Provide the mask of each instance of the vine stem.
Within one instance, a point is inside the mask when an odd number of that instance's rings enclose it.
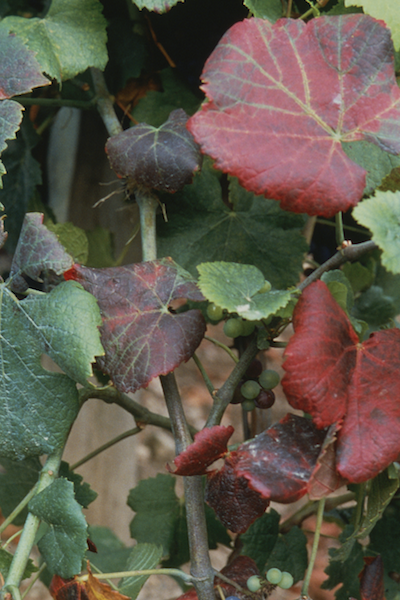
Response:
[[[36,493],[37,484],[35,485],[21,501],[3,522],[0,526],[0,534],[7,528],[26,506]]]
[[[338,247],[341,247],[343,243],[345,240],[343,222],[343,216],[342,212],[338,212],[335,216],[335,222],[336,242]]]
[[[198,356],[197,356],[195,352],[192,357],[202,376],[208,391],[210,394],[212,398],[214,398],[213,394],[215,389],[208,375],[205,370],[203,365]]]
[[[96,101],[98,110],[110,137],[122,132],[122,127],[116,115],[113,105],[112,97],[109,92],[106,85],[103,73],[98,69],[93,67],[90,69],[96,96]]]
[[[156,569],[138,570],[122,572],[102,573],[95,573],[91,575],[97,579],[112,579],[117,578],[138,576],[145,575],[168,575],[172,577],[177,577],[188,583],[193,583],[194,580],[192,576],[184,572],[179,569],[171,568],[159,568],[161,569]],[[76,578],[78,582],[83,582],[88,580],[89,575],[83,575]]]
[[[305,578],[303,584],[301,593],[303,597],[308,597],[308,590],[317,554],[320,536],[321,528],[323,520],[324,511],[325,505],[325,497],[318,501],[318,508],[317,515],[316,526],[310,559]]]
[[[236,364],[239,362],[239,359],[231,349],[225,344],[214,338],[208,336],[204,336],[204,339],[212,343],[216,346],[224,350]]]
[[[73,471],[80,466],[84,464],[93,458],[114,445],[123,440],[128,438],[141,432],[142,429],[139,427],[135,427],[113,438],[101,446],[97,448],[69,467],[71,471]]]
[[[36,534],[40,523],[40,519],[31,513],[29,513],[25,522],[18,545],[11,564],[4,586],[4,591],[10,592],[15,600],[20,600],[20,594],[18,589],[29,558],[30,553],[35,541]],[[37,495],[54,481],[57,476],[61,461],[63,451],[62,447],[49,456],[41,472],[38,484],[35,489]],[[3,595],[2,597],[8,597]]]

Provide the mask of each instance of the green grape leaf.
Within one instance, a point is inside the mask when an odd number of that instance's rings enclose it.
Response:
[[[269,511],[252,523],[246,532],[239,537],[243,545],[241,550],[241,554],[248,556],[254,560],[260,572],[263,572],[266,563],[270,555],[273,550],[278,539],[280,515],[273,508]]]
[[[71,379],[84,385],[89,377],[93,374],[92,365],[95,361],[95,357],[104,355],[104,351],[100,341],[100,333],[98,328],[102,322],[96,299],[75,282],[71,281],[61,283],[48,294],[38,296],[31,295],[24,301],[20,303],[21,309],[35,324],[38,336],[42,338],[45,351]]]
[[[22,461],[13,461],[1,456],[0,463],[6,472],[0,474],[0,505],[1,511],[4,517],[8,517],[9,515],[18,505],[30,491],[37,482],[42,466],[38,458],[29,458]],[[22,525],[26,518],[28,512],[27,507],[13,520],[14,525]]]
[[[395,578],[389,576],[389,572],[391,575],[400,573],[400,504],[398,499],[394,499],[386,509],[382,517],[370,533],[370,543],[367,549],[373,556],[380,555],[382,556],[385,571],[384,576],[386,595],[386,600],[396,600],[400,595],[400,583],[397,577]]]
[[[48,525],[47,530],[38,542],[38,546],[44,560],[51,571],[64,578],[72,577],[81,571],[82,563],[87,547],[87,525],[81,507],[74,497],[74,487],[73,483],[63,478],[59,478],[33,498],[29,504],[29,510]]]
[[[163,551],[162,547],[154,544],[144,543],[139,543],[132,549],[127,562],[126,567],[126,571],[154,569],[160,563]],[[144,584],[150,575],[142,575],[123,578],[120,582],[118,588],[121,593],[125,595],[130,596],[132,600],[135,600]]]
[[[360,262],[357,261],[352,263],[348,262],[343,265],[342,270],[347,279],[350,283],[354,294],[364,291],[369,288],[372,284],[374,280],[374,274],[373,270],[364,265]]]
[[[65,223],[59,223],[55,224],[50,221],[46,221],[45,224],[48,230],[56,234],[59,241],[68,253],[68,254],[72,256],[74,262],[77,262],[81,264],[86,264],[89,253],[89,242],[85,231],[69,222]]]
[[[389,175],[392,170],[400,165],[400,155],[393,155],[386,152],[371,142],[361,140],[356,142],[342,143],[342,148],[348,157],[356,163],[363,167],[367,171],[366,184],[364,191],[365,196],[371,195],[376,188],[379,187],[385,177]]]
[[[169,10],[179,2],[183,2],[185,0],[132,0],[133,4],[134,4],[140,9],[144,8],[150,11],[153,11],[157,13],[163,13]]]
[[[159,474],[154,478],[143,480],[128,494],[128,505],[137,513],[130,525],[131,538],[136,539],[138,543],[149,543],[162,546],[163,550],[162,555],[165,559],[162,565],[168,567],[177,567],[185,563],[190,559],[185,507],[182,499],[178,498],[175,492],[176,479],[170,475]],[[206,508],[206,521],[209,538],[209,547],[214,550],[219,543],[229,546],[231,541],[224,527],[220,524],[216,527],[217,521],[212,510]]]
[[[400,17],[398,1],[396,0],[386,0],[383,2],[376,2],[376,0],[345,0],[345,5],[350,6],[355,5],[362,8],[365,14],[369,14],[371,16],[384,21],[391,30],[394,45],[396,50],[400,50]]]
[[[86,266],[94,268],[110,267],[114,266],[115,262],[113,253],[114,249],[112,234],[109,230],[102,227],[96,227],[94,230],[86,231],[89,247],[88,256]]]
[[[252,13],[254,17],[258,18],[267,19],[273,23],[274,23],[280,18],[284,16],[283,13],[281,0],[244,0],[244,5],[247,6]]]
[[[400,192],[380,191],[376,191],[375,196],[367,199],[360,203],[353,211],[353,215],[357,222],[366,227],[372,232],[372,239],[383,251],[381,259],[383,266],[389,271],[396,274],[400,272]]]
[[[180,78],[175,69],[169,67],[160,72],[161,85],[163,91],[148,91],[145,97],[140,99],[131,114],[139,123],[144,122],[155,127],[160,127],[167,120],[170,113],[178,108],[182,108],[189,115],[194,114],[199,107],[200,103],[199,98],[193,93],[185,82]]]
[[[106,35],[106,21],[102,14],[102,6],[98,0],[52,0],[50,7],[44,18],[27,18],[15,16],[9,16],[3,19],[0,24],[0,30],[14,33],[33,51],[44,72],[58,81],[69,79],[84,71],[89,67],[96,67],[103,71],[107,62]]]
[[[18,243],[13,259],[11,267],[10,274],[12,289],[17,292],[23,292],[27,290],[28,286],[21,274],[26,275],[35,281],[42,281],[42,274],[50,272],[60,275],[70,268],[73,263],[72,257],[67,253],[55,234],[51,232],[43,224],[43,214],[39,213],[28,213],[25,217]]]
[[[59,471],[59,476],[69,480],[73,483],[74,487],[74,495],[77,502],[84,508],[88,508],[89,504],[93,502],[97,498],[98,494],[93,490],[91,489],[89,484],[83,481],[83,477],[77,473],[71,471],[67,462],[63,461],[62,460]]]
[[[384,293],[381,287],[373,285],[369,288],[356,299],[353,311],[352,313],[354,317],[367,323],[371,329],[376,329],[380,327],[391,323],[391,321],[396,315],[396,308],[392,298]]]
[[[397,474],[392,475],[389,471],[396,471],[392,465],[372,480],[370,492],[368,496],[367,508],[359,525],[357,528],[342,545],[342,546],[331,555],[332,559],[342,562],[348,559],[352,549],[356,540],[363,539],[370,534],[373,529],[396,492],[399,486],[399,479]]]
[[[308,563],[307,546],[307,539],[304,533],[295,525],[286,535],[280,534],[264,568],[265,572],[272,568],[278,568],[282,571],[288,571],[293,577],[295,583],[303,578]]]
[[[344,274],[341,270],[335,270],[324,273],[321,278],[328,287],[335,300],[348,315],[354,305],[354,294],[350,283]]]
[[[124,571],[127,561],[131,548],[126,547],[124,543],[117,537],[113,531],[106,527],[96,526],[89,526],[88,538],[96,545],[97,553],[88,552],[87,556],[92,564],[98,569],[103,572],[113,572]]]
[[[3,181],[3,187],[0,191],[0,201],[4,206],[7,214],[6,227],[8,234],[6,247],[9,252],[14,252],[20,233],[26,211],[38,185],[42,183],[42,177],[40,165],[32,155],[32,150],[40,139],[28,118],[24,118],[16,139],[11,141],[2,156],[7,175]],[[5,102],[4,100],[0,105],[0,115]]]
[[[359,598],[359,594],[360,584],[358,576],[364,566],[363,558],[364,554],[362,546],[356,541],[347,560],[342,562],[331,559],[335,555],[336,549],[330,549],[329,553],[331,557],[330,563],[324,572],[330,577],[321,584],[321,589],[332,589],[341,583],[342,585],[335,593],[336,600],[349,600],[350,597]],[[351,534],[353,530],[353,526],[347,526],[339,537],[340,541],[344,542]]]
[[[167,207],[168,223],[160,218],[157,224],[158,248],[160,256],[172,256],[175,261],[194,275],[198,264],[206,262],[219,261],[253,264],[259,269],[275,288],[281,289],[294,285],[298,282],[307,245],[301,231],[305,221],[303,216],[293,214],[281,210],[276,202],[256,196],[242,188],[234,178],[229,179],[229,201],[232,209],[224,203],[219,179],[220,173],[211,167],[209,161],[204,161],[201,174],[196,174],[193,183],[174,195],[169,202],[164,194],[163,200],[168,202]]]
[[[139,78],[144,65],[147,54],[145,42],[145,37],[132,31],[132,22],[124,17],[116,17],[111,19],[107,28],[109,59],[104,73],[106,78],[108,88],[111,93],[115,94],[125,87],[129,79],[134,78]],[[149,122],[145,118],[144,122]]]
[[[0,153],[7,147],[6,140],[10,140],[16,138],[16,133],[22,120],[22,115],[23,107],[18,103],[11,100],[4,100],[0,102]],[[7,173],[6,167],[0,160],[0,187],[3,187],[2,176]]]
[[[19,460],[50,453],[62,446],[79,409],[79,404],[75,381],[63,374],[50,372],[44,369],[40,362],[42,353],[47,351],[41,330],[24,308],[25,301],[19,301],[3,283],[0,287],[0,308],[1,316],[0,345],[1,353],[0,366],[3,373],[12,373],[12,377],[6,376],[2,378],[0,390],[0,409],[2,416],[0,423],[0,455]],[[36,302],[45,301],[42,307],[46,305],[46,296],[36,296]],[[53,323],[53,327],[57,329],[57,323]]]
[[[0,548],[0,572],[3,578],[6,579],[14,556],[6,550],[4,548]],[[22,576],[22,580],[28,578],[34,573],[38,571],[38,567],[36,567],[31,559],[29,559],[26,567]]]
[[[344,5],[345,0],[338,0],[338,3],[333,6],[326,14],[333,15],[351,14],[356,13],[363,13],[363,12],[362,8],[354,6],[350,6],[346,7]]]
[[[248,320],[260,320],[274,314],[281,308],[285,307],[292,298],[292,291],[278,291],[260,292],[265,283],[264,274],[255,266],[235,263],[217,262],[199,264],[197,268],[200,275],[198,285],[204,296],[209,300],[229,312],[236,313]]]

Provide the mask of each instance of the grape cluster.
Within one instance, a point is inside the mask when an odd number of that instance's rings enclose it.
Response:
[[[242,404],[243,409],[250,411],[256,407],[262,409],[267,409],[272,407],[275,401],[275,395],[272,389],[278,385],[280,381],[279,375],[276,371],[268,369],[263,370],[261,362],[256,358],[246,372],[245,376],[236,389],[231,404]]]
[[[232,317],[227,320],[224,324],[223,331],[227,337],[236,338],[240,336],[246,337],[252,334],[255,328],[255,323],[251,321],[247,321],[241,318],[237,317]]]
[[[268,582],[274,585],[276,585],[284,589],[288,589],[293,586],[294,581],[293,577],[289,572],[285,571],[282,572],[279,568],[272,568],[267,571],[265,576],[266,580],[264,580],[260,577],[256,575],[251,576],[247,581],[247,586],[249,590],[254,593],[258,591]]]

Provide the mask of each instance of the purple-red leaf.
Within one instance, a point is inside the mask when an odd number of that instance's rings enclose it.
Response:
[[[12,289],[16,292],[23,292],[29,287],[22,275],[26,275],[35,281],[41,281],[41,275],[46,272],[52,272],[57,275],[61,275],[73,265],[73,258],[66,251],[55,234],[48,229],[43,223],[43,214],[39,213],[27,213],[25,216],[18,243],[13,259],[11,267],[10,276],[12,280]]]
[[[284,365],[286,373],[282,381],[283,388],[290,403],[293,407],[311,414],[316,425],[321,428],[344,421],[338,433],[336,460],[339,473],[351,482],[362,482],[375,476],[397,458],[400,452],[400,405],[398,401],[400,394],[400,329],[391,329],[373,333],[367,341],[360,343],[345,312],[336,303],[325,284],[320,281],[312,284],[305,289],[294,311],[293,321],[295,332],[285,351],[286,359]]]
[[[203,71],[204,90],[209,101],[189,121],[188,126],[204,152],[216,159],[216,167],[238,177],[242,186],[251,191],[281,201],[282,208],[296,212],[329,216],[354,206],[362,196],[365,185],[366,171],[349,159],[342,149],[341,142],[367,140],[394,154],[400,153],[400,91],[396,83],[390,32],[383,23],[363,14],[323,16],[306,24],[301,20],[280,19],[274,26],[268,20],[248,19],[234,25],[224,36],[208,60]]]
[[[101,341],[105,351],[105,357],[99,357],[97,361],[101,369],[110,376],[117,389],[124,392],[134,392],[140,388],[147,386],[154,377],[166,374],[191,357],[203,338],[205,330],[205,322],[199,310],[191,310],[173,315],[170,309],[173,300],[184,299],[199,301],[204,299],[193,280],[169,258],[157,260],[125,266],[100,269],[87,268],[77,265],[64,274],[65,279],[74,279],[97,298],[102,317]]]
[[[232,426],[225,427],[223,426],[215,426],[211,428],[206,428],[194,435],[194,442],[183,452],[174,459],[175,470],[168,468],[171,473],[184,476],[199,475],[205,474],[208,466],[221,457],[227,452],[227,444],[234,431]]]
[[[325,437],[326,432],[317,429],[310,420],[289,413],[281,421],[270,427],[254,439],[241,445],[236,452],[235,475],[246,478],[251,488],[259,493],[263,498],[282,503],[292,503],[306,494],[309,480],[314,469]]]
[[[166,122],[158,128],[143,123],[135,126],[109,139],[106,145],[106,149],[112,167],[118,176],[131,178],[137,185],[150,189],[154,189],[173,193],[179,190],[186,184],[191,182],[193,175],[201,166],[201,156],[199,147],[186,127],[188,116],[181,108],[172,112]]]
[[[364,559],[365,565],[360,574],[360,588],[361,600],[385,600],[384,591],[384,567],[382,559],[380,555],[373,557],[365,557]]]
[[[237,452],[232,452],[225,460],[223,468],[219,471],[213,471],[206,474],[208,479],[205,500],[212,507],[223,524],[234,533],[244,533],[255,519],[261,516],[269,505],[269,501],[262,498],[260,494],[250,488],[247,480],[243,477],[239,477],[235,471],[238,456]]]
[[[51,83],[47,78],[42,75],[40,66],[33,52],[28,49],[21,40],[13,34],[7,34],[4,30],[0,30],[0,99],[10,98],[13,96],[30,92],[33,88],[50,84]]]

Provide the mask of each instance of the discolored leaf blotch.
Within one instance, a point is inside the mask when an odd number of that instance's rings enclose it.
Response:
[[[154,377],[166,374],[175,369],[180,363],[189,359],[202,340],[205,330],[205,321],[198,309],[175,314],[169,309],[174,300],[186,299],[200,302],[204,298],[193,280],[170,259],[162,259],[125,266],[100,269],[92,269],[77,265],[64,274],[64,278],[76,280],[97,299],[103,322],[101,329],[101,341],[105,351],[105,357],[98,358],[99,367],[111,377],[116,387],[122,392],[133,392],[148,385]]]
[[[384,571],[384,567],[382,557],[378,555],[374,557],[364,557],[365,566],[360,574],[360,591],[362,600],[385,600]]]
[[[280,19],[274,26],[266,20],[248,19],[234,25],[224,36],[206,63],[203,73],[203,88],[209,101],[188,121],[188,127],[204,152],[215,158],[217,168],[236,176],[246,189],[280,201],[282,208],[296,212],[329,217],[354,205],[362,198],[367,172],[347,157],[340,143],[367,139],[393,155],[400,152],[400,92],[395,80],[392,43],[389,31],[382,22],[361,14],[315,18],[306,24],[300,20]],[[365,51],[368,47],[368,58],[365,62]],[[297,65],[295,69],[286,65]]]
[[[343,422],[338,434],[336,457],[338,472],[351,482],[362,482],[374,477],[396,459],[400,451],[400,411],[397,399],[400,393],[400,330],[390,329],[373,333],[368,340],[360,343],[347,315],[334,300],[325,284],[320,281],[312,284],[305,289],[295,309],[293,320],[295,332],[286,349],[284,367],[286,373],[282,381],[283,388],[290,403],[293,407],[311,414],[316,425],[320,428]]]
[[[192,136],[186,128],[186,124],[188,117],[181,108],[172,112],[166,122],[158,128],[153,127],[144,123],[137,125],[109,139],[106,145],[106,151],[109,157],[111,165],[119,177],[126,177],[137,186],[173,193],[181,189],[186,184],[191,182],[194,173],[200,168],[202,160],[199,147],[195,142]]]

